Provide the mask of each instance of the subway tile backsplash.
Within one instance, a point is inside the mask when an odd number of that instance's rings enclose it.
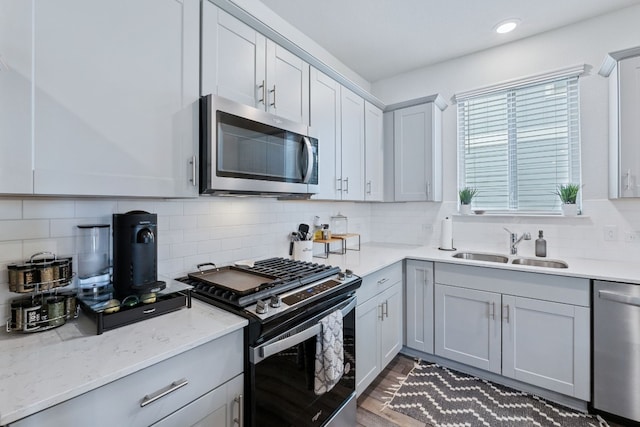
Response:
[[[607,200],[584,201],[584,216],[576,218],[517,216],[457,216],[455,202],[433,203],[365,203],[309,201],[283,201],[267,198],[202,197],[182,200],[128,199],[122,200],[88,199],[0,198],[0,313],[7,313],[6,300],[16,296],[8,291],[6,265],[30,258],[32,254],[43,251],[75,256],[77,224],[111,223],[113,213],[122,213],[132,210],[143,210],[158,214],[158,240],[159,274],[170,277],[177,277],[195,269],[197,264],[207,262],[223,265],[242,259],[258,259],[276,256],[288,256],[289,235],[301,221],[312,225],[315,214],[321,217],[321,223],[329,223],[332,215],[342,213],[349,218],[349,231],[361,234],[362,242],[373,242],[439,246],[441,221],[445,216],[454,215],[454,246],[460,249],[506,253],[508,249],[508,236],[503,227],[518,233],[530,232],[533,240],[522,242],[518,252],[525,256],[534,256],[534,242],[540,229],[544,230],[549,258],[576,257],[636,262],[640,257],[640,238],[630,242],[625,237],[640,230],[640,200],[611,201]],[[617,241],[605,240],[604,226],[617,227]]]

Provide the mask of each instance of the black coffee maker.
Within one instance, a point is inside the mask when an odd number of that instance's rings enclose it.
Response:
[[[116,297],[121,300],[130,295],[138,295],[163,290],[166,286],[165,282],[157,280],[157,215],[142,211],[131,211],[124,214],[113,214],[113,281]]]

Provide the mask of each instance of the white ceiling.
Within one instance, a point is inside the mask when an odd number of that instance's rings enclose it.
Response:
[[[268,7],[321,46],[350,68],[372,83],[381,79],[550,30],[632,5],[640,4],[639,0],[416,0],[260,0]],[[518,18],[523,22],[514,32],[504,35],[499,35],[492,31],[496,24],[508,18]]]

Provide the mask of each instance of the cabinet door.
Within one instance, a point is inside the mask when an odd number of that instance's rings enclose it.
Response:
[[[383,139],[383,112],[378,108],[367,101],[365,101],[365,169],[365,200],[370,201],[383,201],[383,195],[384,173],[383,164],[383,152],[384,148]]]
[[[435,354],[453,360],[493,372],[501,373],[501,345],[500,310],[501,298],[500,294],[438,284],[436,282],[435,289]]]
[[[356,307],[356,389],[358,396],[362,393],[381,371],[380,350],[380,321],[383,307],[380,305],[378,297],[374,297]]]
[[[34,111],[35,125],[34,187],[37,194],[107,195],[122,196],[178,196],[197,195],[197,185],[193,171],[198,139],[199,0],[156,0],[93,2],[80,2],[72,0],[35,1],[35,78]]]
[[[429,353],[433,353],[434,308],[434,278],[433,263],[421,261],[409,260],[406,263],[406,343],[407,347]]]
[[[396,110],[394,114],[394,153],[395,187],[394,192],[396,201],[441,201],[441,181],[439,177],[441,173],[441,158],[439,137],[440,131],[440,125],[436,119],[440,117],[441,111],[432,102]]]
[[[300,123],[309,124],[309,65],[298,57],[270,40],[267,40],[266,68],[267,72],[267,111],[287,119]]]
[[[620,181],[620,197],[640,197],[640,143],[640,122],[638,118],[640,114],[640,56],[623,59],[619,63],[619,125],[620,139],[619,143]]]
[[[16,193],[27,194],[33,192],[32,166],[32,95],[31,85],[32,81],[32,17],[33,11],[32,2],[21,0],[0,0],[0,193]]]
[[[342,200],[349,200],[360,201],[364,200],[364,99],[342,86],[341,91],[341,143],[342,165],[341,173],[342,177]]]
[[[502,330],[502,375],[584,400],[590,400],[590,324],[588,308],[526,298],[502,295],[502,315],[503,319]]]
[[[266,38],[250,27],[217,7],[208,1],[203,1],[202,6],[202,24],[201,95],[215,94],[249,106],[265,109],[266,101],[266,69],[265,65],[266,45]]]
[[[153,427],[207,427],[211,426],[228,427],[232,427],[236,425],[243,426],[239,421],[243,415],[239,413],[242,408],[243,390],[243,375],[240,375],[206,394],[172,414],[154,424]]]
[[[319,199],[339,200],[341,196],[338,189],[341,156],[340,149],[341,127],[340,104],[340,86],[337,82],[316,69],[312,68],[310,79],[310,125],[312,135],[318,138],[319,174],[319,191],[312,198]]]
[[[380,349],[381,359],[380,368],[381,370],[388,365],[391,361],[398,353],[402,347],[403,339],[403,321],[404,317],[403,306],[402,282],[398,282],[383,293],[379,298],[380,304],[382,308],[380,342]]]

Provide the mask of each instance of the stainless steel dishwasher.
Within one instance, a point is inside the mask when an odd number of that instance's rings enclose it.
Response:
[[[636,421],[640,421],[640,285],[612,282],[594,281],[593,354],[594,380],[593,408]]]

